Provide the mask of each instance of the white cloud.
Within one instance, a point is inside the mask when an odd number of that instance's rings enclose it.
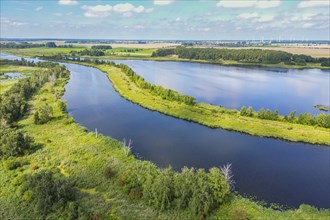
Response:
[[[58,3],[60,5],[65,5],[70,6],[79,4],[78,3],[78,1],[76,0],[59,0]]]
[[[83,5],[81,8],[86,11],[84,14],[86,17],[90,17],[97,18],[97,17],[101,18],[106,17],[110,15],[110,12],[119,13],[123,13],[121,14],[125,17],[130,17],[135,13],[142,13],[144,12],[149,13],[153,11],[153,8],[150,8],[146,9],[141,5],[137,7],[129,3],[125,3],[121,4],[117,4],[113,6],[106,4],[108,5],[101,5],[91,6]]]
[[[251,7],[260,8],[271,8],[280,6],[282,2],[279,0],[262,0],[244,1],[234,1],[222,0],[217,3],[217,7],[234,8],[247,8]]]
[[[54,16],[57,16],[60,17],[64,15],[61,13],[53,13]]]
[[[304,23],[302,27],[305,28],[310,28],[314,26],[314,24],[312,23],[307,22],[309,23]]]
[[[274,18],[274,16],[272,15],[263,15],[261,16],[257,19],[255,19],[259,22],[268,22],[273,20]]]
[[[174,0],[154,0],[154,5],[168,5],[174,2]]]
[[[320,7],[330,7],[330,1],[328,0],[306,0],[308,1],[303,1],[298,4],[298,8],[303,8]]]
[[[88,6],[85,5],[81,7],[83,8],[81,9],[94,12],[108,12],[112,11],[113,7],[110,5],[104,5]]]
[[[254,12],[252,13],[243,13],[238,15],[237,18],[242,19],[253,19],[254,21],[261,22],[266,22],[271,21],[275,18],[274,17],[273,15],[259,15],[258,13]]]
[[[82,9],[87,11],[84,13],[85,17],[96,18],[103,18],[109,16],[111,11],[112,11],[113,7],[110,5],[105,5],[87,6],[85,5],[81,7],[83,8]]]
[[[113,10],[116,12],[128,12],[133,10],[134,8],[135,7],[131,4],[129,3],[126,3],[122,4],[118,4],[114,6],[113,5]]]
[[[177,22],[181,21],[181,19],[182,18],[178,17],[176,19]]]
[[[123,12],[123,17],[130,17],[134,14],[131,12],[125,12],[124,14]]]
[[[141,6],[139,6],[133,9],[133,11],[137,13],[141,13],[145,10],[143,6],[139,5]]]
[[[37,8],[36,6],[35,11],[39,11],[43,9],[43,7],[41,6],[38,7]]]
[[[259,16],[259,14],[255,12],[253,13],[243,13],[238,15],[237,18],[244,19],[258,18]]]
[[[294,15],[291,19],[291,21],[309,21],[313,19],[316,15],[317,14],[309,13],[304,13],[306,14],[302,14]]]
[[[11,20],[5,18],[1,18],[1,25],[6,26],[23,26],[28,24],[29,23],[17,21]]]
[[[155,9],[153,8],[149,8],[145,10],[146,13],[150,13]]]

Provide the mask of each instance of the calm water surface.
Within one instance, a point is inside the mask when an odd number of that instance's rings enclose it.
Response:
[[[73,64],[65,64],[71,72],[71,78],[66,87],[66,91],[63,98],[67,100],[69,114],[74,117],[76,121],[91,130],[97,128],[99,132],[113,137],[119,140],[132,138],[134,147],[133,152],[144,159],[152,161],[163,168],[170,165],[176,169],[180,169],[184,166],[190,166],[207,169],[213,166],[220,166],[227,163],[232,163],[234,176],[236,183],[236,188],[240,193],[250,195],[266,201],[279,203],[293,207],[297,207],[302,203],[310,204],[319,207],[330,208],[330,191],[329,166],[330,148],[323,146],[315,146],[307,144],[286,142],[279,140],[255,137],[219,129],[211,129],[200,125],[169,117],[156,112],[149,111],[127,101],[118,95],[105,75],[97,69]]]
[[[251,68],[233,67],[210,64],[193,63],[183,62],[168,62],[133,60],[121,60],[116,62],[127,64],[140,75],[144,77],[148,82],[170,88],[184,94],[190,95],[196,97],[198,102],[205,102],[230,108],[239,109],[244,105],[251,106],[258,111],[261,108],[269,109],[273,110],[278,109],[281,114],[289,114],[293,109],[299,113],[308,112],[315,114],[321,112],[313,106],[320,104],[330,106],[330,71],[326,70],[312,69],[299,70],[291,69],[269,68]]]

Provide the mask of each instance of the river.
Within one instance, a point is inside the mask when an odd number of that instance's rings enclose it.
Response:
[[[159,113],[147,110],[122,98],[113,88],[106,75],[97,69],[75,64],[65,64],[71,73],[71,77],[66,87],[66,91],[63,99],[67,100],[69,114],[74,117],[76,121],[93,132],[96,127],[100,133],[122,140],[124,138],[133,140],[133,153],[140,158],[152,161],[162,168],[170,165],[177,171],[184,166],[208,169],[213,166],[220,166],[231,162],[236,183],[236,190],[244,195],[252,196],[270,203],[278,203],[292,207],[297,207],[303,203],[325,208],[330,208],[330,203],[329,199],[330,191],[329,166],[330,148],[325,146],[318,146],[307,144],[290,142],[274,139],[257,137],[220,129],[211,129],[204,126],[163,115]]]

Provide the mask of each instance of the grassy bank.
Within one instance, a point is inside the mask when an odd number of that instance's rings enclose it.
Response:
[[[329,133],[329,129],[304,125],[295,124],[282,121],[273,121],[241,116],[236,112],[217,106],[204,103],[200,103],[196,105],[189,105],[173,101],[165,100],[158,96],[156,96],[147,91],[142,89],[132,82],[128,76],[122,72],[120,68],[115,67],[103,64],[85,64],[96,67],[107,74],[107,75],[112,82],[115,89],[125,98],[148,109],[160,112],[164,114],[191,121],[213,128],[224,128],[222,129],[237,131],[256,136],[278,138],[290,141],[311,143],[312,144],[319,144],[330,145]]]
[[[84,128],[77,124],[62,111],[55,93],[63,93],[65,85],[68,79],[62,79],[54,86],[49,83],[45,84],[29,102],[30,110],[24,118],[17,122],[19,129],[34,138],[36,149],[33,153],[20,157],[2,159],[0,169],[0,219],[112,219],[193,219],[186,211],[174,210],[160,212],[149,206],[141,199],[130,199],[118,184],[118,178],[116,174],[119,168],[145,163],[135,159],[132,155],[126,156],[124,152],[122,143],[112,138],[88,132]],[[53,170],[64,179],[73,183],[78,195],[75,202],[78,207],[78,216],[74,218],[70,215],[73,203],[69,203],[65,209],[54,208],[46,217],[39,214],[34,204],[28,201],[26,195],[22,196],[20,190],[21,180],[24,175],[35,175],[43,170]],[[213,219],[328,219],[330,215],[329,210],[318,210],[310,206],[303,205],[298,209],[294,210],[282,211],[266,208],[251,200],[232,195],[227,202],[218,209],[214,210],[208,218]],[[46,103],[53,108],[53,119],[48,123],[41,125],[34,124],[34,111]],[[10,169],[5,165],[11,161],[21,162],[21,167]],[[114,178],[108,178],[108,173],[104,172],[110,167],[114,169]],[[154,172],[159,169],[154,167],[149,172]]]

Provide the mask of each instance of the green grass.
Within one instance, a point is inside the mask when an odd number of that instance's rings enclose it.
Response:
[[[203,125],[214,128],[224,128],[222,129],[237,131],[256,136],[278,138],[291,141],[300,142],[304,142],[314,144],[319,144],[330,145],[329,133],[330,129],[290,123],[283,121],[274,121],[241,116],[237,113],[221,107],[204,103],[200,103],[194,106],[162,99],[161,97],[153,95],[147,91],[142,89],[130,80],[128,76],[121,71],[121,69],[107,65],[87,64],[96,67],[107,74],[107,75],[112,82],[115,89],[125,98],[145,108],[163,113],[164,114],[190,121],[196,122]]]
[[[15,80],[10,80],[0,81],[0,95],[4,94],[7,91],[19,80],[17,79],[13,79]]]
[[[4,74],[4,73],[13,72],[17,72],[22,74],[28,76],[32,74],[37,71],[43,70],[44,68],[37,67],[21,66],[2,65],[1,64],[0,72],[0,76]],[[18,80],[19,79],[16,79],[12,80],[8,80],[0,81],[0,95],[4,93],[12,87]],[[1,76],[0,78],[1,80]]]
[[[1,165],[11,158],[0,162],[0,219],[43,219],[35,210],[35,207],[28,202],[24,202],[21,197],[19,187],[20,178],[26,174],[32,174],[44,170],[58,170],[69,180],[74,181],[79,194],[77,201],[85,212],[89,213],[89,220],[93,215],[99,219],[188,219],[184,211],[177,211],[159,212],[148,206],[141,200],[131,200],[123,192],[114,179],[107,179],[104,174],[104,170],[110,166],[120,166],[141,162],[132,156],[126,157],[122,149],[122,143],[112,138],[100,135],[96,136],[94,132],[86,132],[86,129],[75,123],[66,114],[60,110],[59,101],[55,96],[56,91],[63,91],[68,79],[62,79],[54,88],[49,83],[44,85],[29,103],[30,109],[26,116],[17,123],[20,129],[34,138],[35,143],[39,145],[40,149],[29,155],[13,159],[25,162],[23,166],[15,170],[7,170]],[[237,215],[254,219],[328,219],[330,215],[330,210],[318,210],[310,206],[303,205],[298,210],[276,211],[270,208],[266,208],[251,200],[232,195],[231,200],[212,213],[209,219],[237,219]],[[33,114],[36,109],[46,103],[53,107],[54,111],[53,120],[44,125],[34,125],[33,120]],[[66,219],[61,210],[53,210],[46,219]],[[34,166],[39,166],[38,170],[31,169]]]
[[[34,73],[34,72],[42,70],[43,68],[38,67],[24,66],[17,66],[5,65],[1,65],[0,71],[0,75],[5,74],[3,73],[13,72],[17,72],[21,73],[25,75],[28,75]]]

